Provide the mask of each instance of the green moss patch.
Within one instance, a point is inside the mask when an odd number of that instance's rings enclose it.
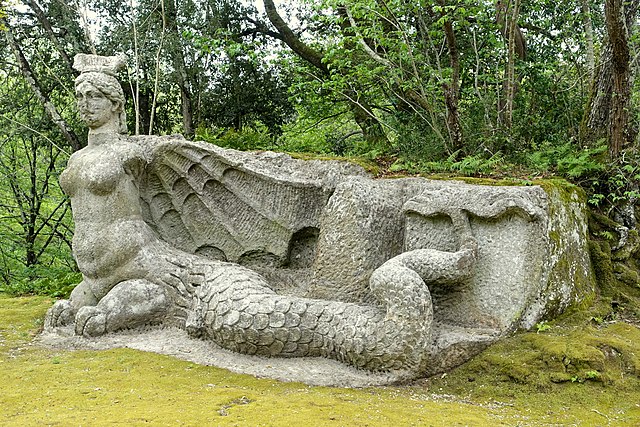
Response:
[[[447,375],[422,381],[427,387],[445,389],[448,393],[465,396],[474,401],[487,401],[500,400],[539,414],[546,413],[548,422],[561,425],[606,425],[611,422],[617,425],[637,425],[640,418],[640,328],[623,322],[608,322],[597,316],[586,318],[584,313],[550,323],[551,328],[539,333],[529,332],[510,337],[492,346],[483,353]]]
[[[9,352],[14,351],[30,341],[41,329],[44,313],[52,303],[52,299],[45,297],[22,297],[12,298],[6,295],[0,293],[0,357],[5,357]]]
[[[640,341],[640,329],[624,323],[616,323],[603,326],[586,326],[578,328],[570,328],[556,326],[543,333],[524,333],[498,343],[480,357],[469,362],[465,369],[481,374],[487,374],[500,381],[527,385],[538,390],[548,390],[554,383],[571,382],[597,382],[622,388],[632,388],[640,384],[640,354],[636,354]]]
[[[368,173],[374,176],[379,176],[382,172],[381,167],[376,163],[368,159],[360,157],[348,157],[331,155],[303,152],[285,152],[294,159],[306,160],[331,161],[342,161],[354,164],[363,168]]]
[[[589,227],[591,236],[590,247],[590,256],[602,297],[611,303],[616,309],[621,317],[636,320],[640,319],[640,239],[637,230],[629,230],[621,243],[620,225],[609,218],[596,212],[590,212]]]
[[[334,426],[421,426],[606,425],[636,425],[640,415],[639,361],[640,331],[631,325],[571,317],[551,324],[551,328],[540,334],[530,333],[521,334],[499,343],[465,365],[444,376],[404,386],[351,389],[306,386],[299,383],[284,383],[235,374],[218,368],[202,366],[165,356],[124,349],[101,351],[57,351],[28,345],[40,326],[50,300],[36,297],[10,298],[0,296],[0,322],[4,343],[0,350],[0,425],[38,426],[43,425],[153,425],[280,426],[285,425]]]

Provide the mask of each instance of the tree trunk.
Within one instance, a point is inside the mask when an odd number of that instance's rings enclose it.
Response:
[[[456,38],[451,19],[447,19],[444,24],[444,28],[450,60],[450,65],[452,69],[452,76],[449,83],[443,83],[443,88],[447,113],[447,126],[452,146],[454,152],[463,149],[463,138],[459,112],[458,103],[460,88],[460,57],[456,42]]]
[[[631,90],[630,62],[631,58],[627,30],[623,13],[623,0],[606,0],[605,5],[605,16],[608,35],[612,50],[612,81],[613,85],[609,137],[609,152],[612,159],[617,158],[625,143],[629,141],[628,135],[629,113],[629,105]]]
[[[616,159],[624,146],[634,140],[637,131],[631,128],[630,121],[630,104],[631,88],[634,76],[631,72],[631,55],[629,43],[629,37],[634,28],[640,0],[634,0],[625,3],[621,0],[607,0],[605,4],[605,15],[607,27],[607,35],[596,71],[596,75],[581,128],[581,138],[583,142],[589,144],[601,139],[607,139],[609,147],[609,153],[612,159]]]
[[[591,17],[591,12],[588,0],[581,0],[582,11],[585,33],[587,65],[589,76],[589,87],[593,84],[595,77],[595,50],[593,30],[593,23]]]
[[[355,121],[361,130],[365,141],[373,146],[388,143],[387,137],[378,120],[368,111],[366,106],[362,107],[356,104],[352,104],[352,109]]]
[[[595,70],[595,75],[591,90],[590,98],[581,129],[581,141],[588,143],[592,143],[607,136],[609,119],[611,108],[613,84],[613,78],[611,70],[612,56],[612,48],[607,39],[603,47],[598,64]]]
[[[520,8],[520,0],[508,0],[506,3],[502,0],[496,1],[496,19],[500,32],[507,43],[507,60],[505,72],[505,77],[503,81],[503,93],[498,105],[498,118],[499,122],[505,129],[510,130],[512,125],[515,97],[519,89],[520,79],[516,72],[515,67],[517,59],[522,60],[526,59],[526,42],[522,32],[517,22],[518,20]]]
[[[273,25],[281,36],[283,41],[299,56],[324,73],[324,74],[329,75],[329,70],[327,66],[323,61],[323,55],[319,52],[302,42],[289,27],[279,14],[273,0],[263,0],[265,11],[269,20]]]
[[[169,48],[173,66],[176,74],[176,82],[179,88],[181,96],[181,108],[182,112],[184,133],[186,138],[192,138],[194,134],[193,119],[192,97],[188,84],[188,79],[184,57],[184,52],[181,42],[182,38],[177,23],[177,10],[174,0],[163,0],[165,4],[167,27],[168,34],[171,41]]]

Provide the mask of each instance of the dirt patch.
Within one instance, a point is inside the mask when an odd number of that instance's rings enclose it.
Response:
[[[301,382],[309,385],[345,387],[364,387],[376,385],[387,385],[400,381],[401,377],[393,374],[385,373],[373,373],[356,369],[333,360],[307,357],[286,359],[282,358],[268,358],[239,354],[223,349],[211,342],[191,338],[183,330],[175,328],[158,328],[121,332],[94,338],[87,338],[74,335],[70,328],[58,328],[45,331],[37,337],[35,343],[45,347],[66,350],[102,350],[116,348],[127,348],[173,356],[180,359],[203,365],[220,367],[236,373],[249,374],[259,378],[269,378],[287,382]]]

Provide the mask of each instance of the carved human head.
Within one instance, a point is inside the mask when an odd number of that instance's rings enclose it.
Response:
[[[125,101],[123,89],[114,75],[124,62],[121,57],[106,57],[80,54],[75,56],[74,67],[82,73],[75,79],[75,87],[78,98],[78,106],[82,117],[92,129],[103,125],[110,120],[118,120],[117,127],[119,133],[127,133],[126,118],[124,109]]]

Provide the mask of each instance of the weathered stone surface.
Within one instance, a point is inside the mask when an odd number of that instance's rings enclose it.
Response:
[[[339,162],[309,162],[274,153],[245,153],[189,141],[179,137],[129,137],[119,134],[124,102],[113,76],[92,69],[78,77],[79,110],[90,126],[88,147],[74,154],[61,178],[61,185],[71,199],[75,223],[74,253],[84,279],[75,289],[70,300],[57,302],[46,317],[47,329],[73,324],[77,335],[95,336],[119,330],[153,324],[181,327],[194,337],[210,340],[232,351],[274,357],[325,356],[366,370],[394,372],[394,379],[438,373],[463,362],[494,341],[520,327],[532,327],[539,319],[559,312],[593,293],[593,279],[587,254],[584,203],[577,192],[555,186],[497,187],[413,178],[389,180],[371,180],[359,167]]]

